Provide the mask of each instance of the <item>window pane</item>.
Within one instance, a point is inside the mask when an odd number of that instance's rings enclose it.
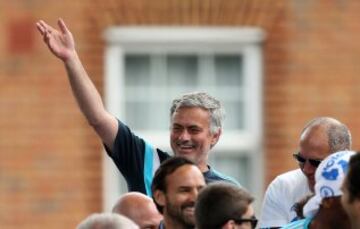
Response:
[[[169,126],[168,122],[169,116],[168,111],[171,98],[177,97],[181,94],[193,91],[206,91],[220,100],[224,105],[226,112],[226,119],[223,127],[230,130],[244,129],[244,92],[242,82],[242,76],[241,55],[219,55],[215,56],[209,55],[161,55],[157,54],[145,55],[132,54],[126,56],[125,73],[125,83],[126,117],[125,121],[136,129],[147,129],[166,130]],[[155,108],[157,112],[149,112]],[[147,114],[145,118],[142,114]]]
[[[233,177],[234,178],[244,187],[248,189],[249,189],[250,182],[249,180],[251,177],[249,173],[250,169],[250,164],[249,166],[250,161],[249,157],[244,153],[243,155],[239,155],[238,152],[224,154],[224,152],[215,152],[215,151],[210,153],[210,163],[217,171],[221,171],[222,174]]]
[[[169,129],[169,114],[170,106],[167,102],[155,101],[151,100],[149,101],[142,101],[126,102],[126,121],[127,125],[133,129],[143,130],[148,129],[156,130],[165,129]]]
[[[170,125],[170,114],[169,116],[170,110],[170,102],[165,99],[166,100],[160,101],[150,101],[149,104],[149,110],[145,110],[142,116],[147,115],[149,120],[148,125],[149,129],[160,130],[168,130]]]
[[[147,55],[126,55],[125,58],[125,85],[130,86],[136,86],[149,85],[150,81],[150,57]]]
[[[145,102],[126,102],[126,114],[125,112],[126,118],[126,122],[129,127],[135,129],[145,129],[148,127],[147,124],[149,120],[148,121],[149,116],[144,115],[144,110],[148,110],[148,102],[144,101]]]
[[[226,112],[226,116],[224,124],[224,128],[225,130],[229,130],[244,129],[244,118],[245,120],[244,113],[244,103],[242,102],[228,102],[224,101],[223,104]]]
[[[242,86],[243,82],[242,67],[242,60],[241,56],[237,55],[216,55],[215,58],[216,83],[219,86],[225,86],[229,85],[236,86]]]
[[[190,86],[196,84],[197,80],[198,72],[198,60],[197,56],[193,55],[169,55],[167,59],[167,73],[169,81],[169,85],[172,86],[174,85],[179,86]]]

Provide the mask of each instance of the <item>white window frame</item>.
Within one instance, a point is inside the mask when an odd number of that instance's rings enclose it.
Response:
[[[254,179],[250,179],[253,194],[257,200],[256,205],[260,204],[263,187],[263,144],[262,137],[263,133],[262,112],[262,80],[263,76],[262,45],[265,36],[263,31],[259,28],[241,27],[111,27],[105,31],[106,48],[105,55],[105,103],[108,111],[121,120],[124,115],[124,107],[122,107],[124,95],[124,58],[127,53],[160,53],[168,52],[181,54],[197,52],[213,54],[242,54],[243,58],[245,94],[245,131],[224,131],[215,149],[221,151],[230,151],[236,149],[254,152],[249,155],[251,172]],[[115,202],[124,191],[119,185],[113,185],[119,183],[119,172],[109,157],[104,152],[103,169],[103,207],[105,211],[110,211]],[[138,135],[148,140],[157,147],[170,151],[168,131],[149,132],[143,131],[135,131]]]

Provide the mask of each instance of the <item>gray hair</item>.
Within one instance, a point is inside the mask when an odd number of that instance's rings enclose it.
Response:
[[[125,216],[113,213],[94,213],[89,216],[82,221],[77,227],[77,229],[139,229],[139,228],[135,223]]]
[[[171,119],[177,110],[183,107],[198,107],[203,109],[209,112],[210,116],[210,129],[211,133],[215,133],[222,128],[222,122],[225,117],[225,113],[224,109],[219,101],[213,97],[206,93],[202,92],[194,92],[192,93],[185,94],[180,97],[173,100],[170,111],[170,115]]]
[[[351,134],[347,126],[339,121],[333,118],[329,117],[320,117],[312,120],[305,126],[302,132],[302,133],[309,129],[317,126],[321,126],[324,127],[328,138],[328,142],[330,150],[330,153],[334,153],[339,151],[350,150],[351,150],[352,140]]]

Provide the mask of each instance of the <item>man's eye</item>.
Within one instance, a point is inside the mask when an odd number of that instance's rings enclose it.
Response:
[[[173,127],[172,130],[175,131],[179,131],[183,128],[179,127],[175,126],[177,127]]]
[[[200,131],[200,129],[196,128],[191,128],[190,131],[192,133],[199,133]]]
[[[188,188],[181,188],[180,187],[179,192],[186,193],[184,192],[188,192],[191,190]]]

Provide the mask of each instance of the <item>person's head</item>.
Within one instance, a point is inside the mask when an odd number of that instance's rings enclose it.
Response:
[[[173,157],[168,159],[162,163],[156,172],[152,184],[152,189],[154,201],[159,211],[163,214],[165,223],[176,225],[183,228],[193,228],[195,223],[194,214],[195,202],[199,192],[205,185],[205,181],[203,175],[197,166],[191,161],[185,158],[179,157]]]
[[[162,215],[158,211],[152,199],[144,194],[137,192],[130,192],[121,196],[114,206],[111,212],[123,215],[134,221],[141,229],[157,229],[162,219]]]
[[[257,221],[254,215],[254,211],[251,205],[253,201],[253,197],[243,189],[231,184],[219,182],[211,184],[204,188],[199,194],[195,209],[196,225],[198,229],[224,229],[229,228],[248,229],[255,228]]]
[[[309,188],[313,191],[315,182],[314,176],[317,167],[324,158],[333,153],[344,150],[351,150],[351,135],[349,129],[342,123],[335,119],[328,117],[320,117],[312,120],[305,126],[301,134],[299,146],[299,152],[293,155],[299,163],[300,168],[308,180]]]
[[[305,217],[311,217],[315,215],[323,210],[329,211],[336,212],[337,215],[343,215],[344,220],[348,220],[344,210],[341,206],[340,199],[342,195],[341,187],[347,173],[350,157],[356,153],[352,151],[341,151],[330,155],[323,160],[316,171],[315,178],[316,182],[315,187],[315,194],[305,205],[303,211]]]
[[[126,217],[118,214],[110,213],[94,213],[89,216],[82,221],[77,227],[77,229],[139,229],[139,227],[132,221]]]
[[[343,194],[341,199],[343,207],[349,216],[353,225],[356,221],[358,225],[359,224],[360,220],[360,153],[356,153],[355,155],[351,157],[349,165],[349,170],[347,176],[346,176],[343,184],[342,187]]]
[[[198,92],[195,93],[186,94],[178,98],[173,100],[170,112],[171,130],[170,141],[172,149],[176,155],[185,157],[195,162],[199,167],[203,171],[207,170],[208,151],[218,142],[222,129],[222,121],[225,114],[220,102],[206,93]]]

